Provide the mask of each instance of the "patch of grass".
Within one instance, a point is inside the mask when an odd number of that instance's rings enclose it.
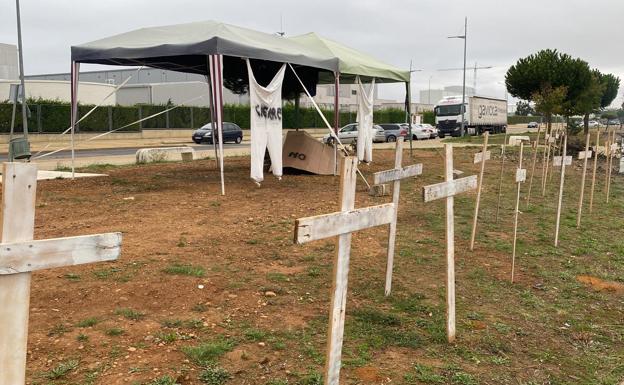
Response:
[[[244,335],[247,340],[252,341],[260,341],[264,340],[267,336],[266,332],[262,330],[253,328],[249,328],[244,331]]]
[[[62,362],[52,369],[46,374],[46,378],[53,380],[59,379],[64,377],[71,371],[77,368],[79,364],[79,360],[72,360],[74,359]]]
[[[83,328],[90,327],[94,326],[99,323],[99,319],[95,317],[91,317],[82,320],[77,323],[76,326]]]
[[[79,275],[71,273],[69,273],[62,276],[66,279],[73,282],[80,281],[80,279],[81,279]]]
[[[112,267],[108,268],[106,268],[93,271],[94,276],[99,279],[106,279],[115,274],[122,271],[120,268]]]
[[[197,277],[204,277],[205,273],[204,268],[200,266],[196,266],[189,264],[183,264],[175,263],[170,265],[162,271],[168,274],[177,275],[181,275]]]
[[[301,378],[299,380],[297,383],[299,385],[323,385],[323,378],[321,374],[317,372],[309,372]]]
[[[284,282],[288,281],[288,276],[282,273],[276,272],[270,272],[266,274],[267,280],[274,282]]]
[[[163,342],[167,344],[177,341],[179,338],[178,334],[176,332],[164,333],[160,332],[162,333],[157,333],[156,337]]]
[[[115,310],[115,314],[123,316],[124,318],[136,321],[143,319],[145,316],[145,314],[135,310],[128,308],[119,308]]]
[[[400,317],[390,313],[386,313],[378,310],[369,308],[359,309],[354,312],[354,316],[358,322],[373,324],[383,326],[401,326],[401,321]]]
[[[220,385],[225,384],[228,380],[232,378],[231,374],[223,368],[219,366],[214,365],[210,365],[203,370],[198,376],[200,381],[205,384],[210,385]]]
[[[87,342],[89,339],[90,338],[86,335],[82,333],[80,333],[76,338],[77,341],[80,342]]]
[[[208,306],[204,304],[200,303],[195,305],[191,308],[192,311],[197,312],[205,312],[208,310]]]
[[[121,328],[117,327],[113,327],[105,330],[105,334],[112,337],[119,336],[125,333],[125,331]]]
[[[232,350],[235,345],[234,341],[227,340],[222,338],[214,341],[200,343],[199,345],[193,346],[185,346],[181,348],[182,351],[191,361],[200,366],[205,366],[211,364],[215,359]]]
[[[180,385],[173,377],[166,375],[165,376],[154,379],[148,383],[146,384],[149,385]]]
[[[60,336],[67,332],[71,330],[68,326],[62,323],[60,323],[56,325],[48,332],[48,336]]]

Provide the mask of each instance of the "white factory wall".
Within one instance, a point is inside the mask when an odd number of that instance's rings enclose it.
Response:
[[[27,98],[40,99],[57,100],[70,103],[70,86],[69,82],[64,81],[30,80],[25,82]],[[78,101],[82,104],[100,104],[107,95],[112,92],[115,86],[101,83],[84,83],[80,82],[78,88]],[[10,84],[19,84],[19,80],[0,80],[0,101],[9,100],[10,88]],[[102,105],[115,105],[117,100],[114,93]]]
[[[6,44],[0,43],[0,79],[17,79],[19,76],[18,63],[18,59],[17,46],[10,44]]]

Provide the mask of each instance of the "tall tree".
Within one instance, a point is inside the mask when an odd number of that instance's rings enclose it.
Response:
[[[505,77],[505,81],[508,92],[514,96],[525,100],[537,102],[536,97],[540,102],[540,107],[536,102],[536,109],[544,114],[550,131],[552,119],[552,114],[559,111],[559,107],[552,104],[556,102],[562,102],[560,94],[564,93],[564,99],[567,95],[567,87],[564,62],[569,61],[569,55],[561,54],[556,50],[546,49],[518,60],[516,64],[512,65],[508,70]],[[550,96],[547,93],[556,91],[556,95]]]
[[[535,112],[534,108],[530,105],[530,102],[521,100],[516,103],[516,109],[515,114],[519,116],[524,116],[533,115]]]
[[[553,88],[548,84],[532,94],[532,99],[535,104],[535,110],[546,118],[546,122],[548,123],[548,129],[551,129],[552,115],[559,114],[562,112],[562,106],[567,94],[567,88],[564,86],[560,86]]]

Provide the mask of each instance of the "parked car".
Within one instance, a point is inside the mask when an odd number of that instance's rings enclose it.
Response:
[[[243,136],[243,132],[241,128],[234,123],[227,122],[223,122],[223,131],[224,143],[229,142],[234,142],[238,144],[242,143]],[[192,133],[192,139],[195,143],[199,144],[205,142],[211,144],[213,143],[213,131],[211,123],[208,123]]]
[[[438,129],[430,124],[424,123],[422,125],[425,130],[429,132],[430,132],[430,138],[433,139],[438,137]]]
[[[412,124],[412,138],[415,140],[421,140],[430,139],[431,135],[431,131],[430,133],[422,124]]]
[[[599,122],[595,120],[590,120],[588,123],[588,127],[591,128],[599,127],[601,126],[600,122]]]
[[[611,126],[615,126],[615,125],[619,126],[621,123],[619,119],[610,119],[612,120],[608,120],[608,125]]]
[[[398,137],[406,137],[408,134],[408,130],[401,124],[385,123],[387,124],[378,124],[383,128],[384,136],[386,142],[395,142]]]
[[[358,127],[358,123],[352,123],[346,125],[339,129],[338,133],[338,137],[341,143],[345,144],[349,144],[357,142]],[[385,142],[386,138],[384,133],[384,129],[380,126],[375,124],[373,128],[375,131],[373,139],[373,142]],[[335,140],[332,135],[327,134],[323,137],[322,141],[328,144],[332,144]]]
[[[527,128],[538,128],[539,124],[536,122],[530,122],[529,124],[528,122]]]

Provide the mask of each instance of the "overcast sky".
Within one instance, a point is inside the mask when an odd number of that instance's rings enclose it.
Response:
[[[216,20],[271,33],[280,30],[280,16],[284,21],[284,29],[288,36],[312,31],[368,53],[399,67],[408,68],[412,59],[414,69],[424,69],[412,75],[413,99],[417,102],[419,90],[426,89],[431,76],[431,88],[461,84],[461,71],[440,72],[435,69],[462,67],[463,41],[446,36],[462,34],[464,17],[468,16],[468,41],[467,58],[468,66],[481,65],[494,67],[478,71],[478,94],[504,97],[504,76],[506,69],[519,58],[545,48],[554,48],[588,61],[591,66],[624,79],[624,50],[620,46],[624,33],[624,1],[618,0],[527,0],[523,1],[465,0],[445,1],[437,0],[322,0],[306,1],[280,0],[251,1],[233,0],[222,1],[98,0],[21,0],[25,74],[69,72],[70,46],[142,27],[206,20]],[[0,1],[0,42],[17,44],[14,0]],[[405,91],[400,85],[381,85],[378,97],[402,100]],[[473,71],[467,71],[467,85],[472,85]],[[102,68],[84,64],[80,70],[92,70]],[[621,87],[616,103],[621,104],[623,100]]]

